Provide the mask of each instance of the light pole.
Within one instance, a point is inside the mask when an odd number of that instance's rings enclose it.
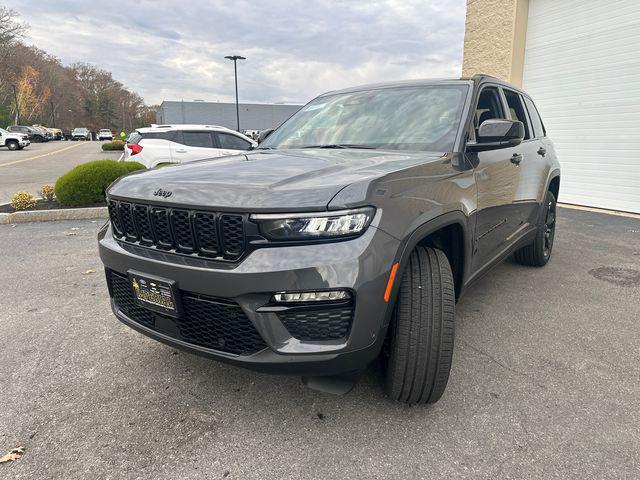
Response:
[[[230,56],[225,56],[225,59],[233,60],[234,64],[235,88],[236,105],[237,127],[237,131],[240,131],[239,114],[238,90],[237,71],[237,60],[245,60],[246,58],[242,56],[236,55]]]

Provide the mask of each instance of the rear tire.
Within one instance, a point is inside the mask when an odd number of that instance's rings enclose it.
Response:
[[[14,151],[19,149],[19,143],[15,141],[7,141],[6,144],[8,150]]]
[[[540,267],[546,265],[550,258],[552,251],[555,233],[556,213],[556,198],[552,192],[548,191],[545,198],[545,202],[541,208],[544,208],[543,217],[538,227],[534,241],[530,244],[514,252],[514,258],[519,264],[527,266],[535,266]]]
[[[403,274],[399,292],[390,326],[389,346],[386,361],[386,391],[391,398],[409,404],[435,403],[442,396],[448,381],[453,355],[455,295],[453,278],[449,262],[443,251],[431,248],[417,247],[411,254],[407,267]]]

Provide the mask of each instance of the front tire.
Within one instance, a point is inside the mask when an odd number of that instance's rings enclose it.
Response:
[[[514,253],[514,258],[519,264],[527,266],[535,266],[540,267],[546,265],[550,258],[552,250],[555,235],[556,213],[556,198],[552,191],[548,191],[545,198],[543,218],[538,227],[534,241],[530,244],[518,250]]]
[[[19,145],[18,142],[14,141],[7,141],[6,145],[8,149],[9,150],[14,151],[19,149]]]
[[[391,398],[409,404],[435,403],[442,396],[448,381],[453,355],[455,295],[453,278],[449,262],[443,251],[431,248],[416,247],[403,274],[399,292],[390,326],[389,346],[386,361],[386,391]]]

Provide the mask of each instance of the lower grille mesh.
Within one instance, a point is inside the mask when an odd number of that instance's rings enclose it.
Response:
[[[157,313],[139,306],[135,301],[128,277],[111,271],[108,275],[116,307],[130,319],[148,328],[156,330],[156,318],[160,317],[164,324],[168,322],[174,326],[172,330],[176,333],[171,337],[196,345],[215,350],[238,355],[249,355],[268,347],[253,325],[237,303],[232,301],[194,294],[184,291],[179,291],[183,308],[183,315],[178,319]]]
[[[307,341],[320,341],[344,339],[349,335],[352,323],[353,311],[352,307],[346,308],[338,308],[308,311],[300,311],[280,313],[279,318],[292,336],[300,340]]]

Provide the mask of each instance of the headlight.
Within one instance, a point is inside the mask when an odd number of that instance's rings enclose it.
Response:
[[[296,214],[252,214],[250,219],[259,224],[261,233],[270,240],[279,241],[312,240],[328,239],[340,237],[351,237],[359,235],[366,230],[374,216],[375,208],[371,207],[358,208],[360,209],[326,212],[320,212]]]

